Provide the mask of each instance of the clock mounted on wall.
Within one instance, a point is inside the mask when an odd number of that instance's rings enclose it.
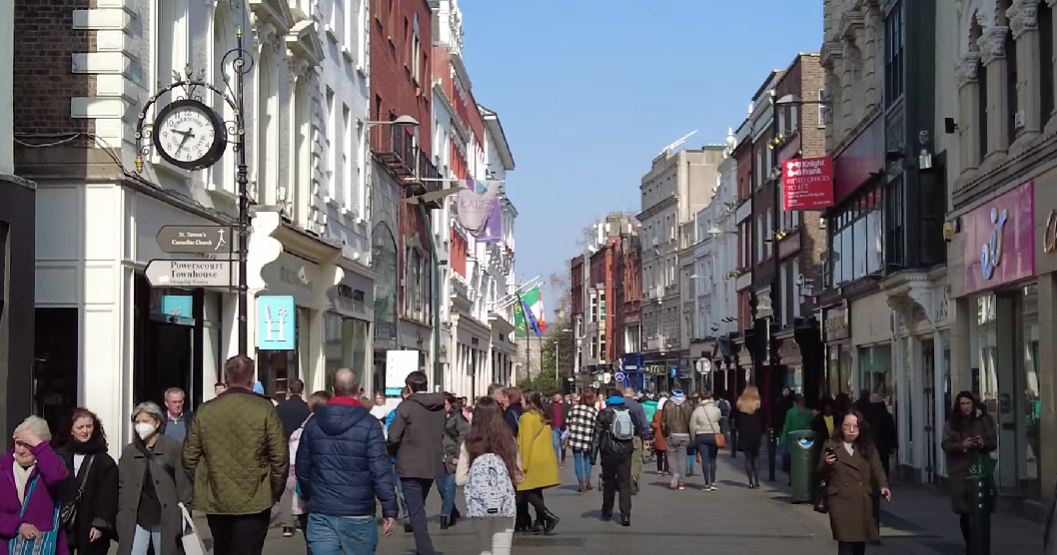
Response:
[[[187,170],[198,170],[210,167],[217,163],[225,151],[227,144],[227,130],[224,122],[214,110],[198,100],[190,99],[182,99],[171,103],[159,110],[155,118],[153,130],[153,141],[157,152],[168,163],[176,167]]]

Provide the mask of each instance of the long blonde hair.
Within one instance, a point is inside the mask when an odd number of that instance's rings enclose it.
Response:
[[[742,413],[749,414],[753,414],[761,407],[761,402],[758,387],[749,385],[745,388],[742,394],[738,399],[737,404],[737,410]]]

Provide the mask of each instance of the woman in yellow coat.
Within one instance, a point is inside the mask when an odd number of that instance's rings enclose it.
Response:
[[[538,519],[542,521],[544,534],[552,534],[560,519],[547,509],[543,496],[543,490],[560,485],[558,462],[552,442],[552,427],[544,411],[542,395],[538,392],[534,391],[526,394],[524,401],[524,412],[519,420],[518,433],[518,441],[521,459],[524,471],[524,477],[517,487],[524,500],[535,508]]]

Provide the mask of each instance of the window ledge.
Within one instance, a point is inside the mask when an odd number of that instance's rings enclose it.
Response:
[[[355,68],[356,70],[362,77],[367,78],[368,74],[363,65],[359,64],[356,64]]]
[[[351,51],[348,47],[343,45],[341,48],[341,53],[345,60],[351,63],[354,63],[354,59],[353,55]]]
[[[336,44],[339,42],[335,29],[331,25],[327,24],[324,29],[326,35],[330,41]]]

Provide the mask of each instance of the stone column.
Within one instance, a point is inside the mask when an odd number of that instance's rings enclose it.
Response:
[[[955,69],[955,75],[958,87],[959,111],[958,121],[960,140],[960,166],[962,174],[970,170],[974,170],[979,167],[981,161],[980,150],[980,126],[984,124],[979,115],[980,89],[981,84],[978,79],[978,70],[980,62],[980,56],[974,52],[962,57]]]
[[[863,106],[863,115],[880,104],[884,85],[883,73],[878,73],[877,68],[884,66],[884,46],[882,35],[884,22],[877,3],[866,2],[861,9],[864,20],[864,29],[861,34],[864,39],[864,47],[862,53],[862,70],[863,76],[862,83],[865,89],[865,106]]]
[[[1042,445],[1053,445],[1057,437],[1057,413],[1054,402],[1057,397],[1057,381],[1055,377],[1057,365],[1057,345],[1051,341],[1044,341],[1039,343],[1039,390],[1042,402],[1042,413],[1040,419]],[[1053,274],[1048,274],[1039,278],[1038,287],[1039,337],[1053,337],[1057,330],[1057,283]],[[1042,453],[1037,454],[1041,459],[1042,468],[1041,477],[1041,490],[1044,496],[1048,496],[1054,489],[1054,480],[1057,475],[1057,459],[1052,454],[1052,449],[1041,449]]]
[[[978,40],[983,64],[986,69],[987,82],[981,86],[987,86],[987,150],[984,160],[996,155],[1004,155],[1009,147],[1008,134],[1010,119],[1007,114],[1008,92],[1006,84],[1007,64],[1005,49],[1005,38],[1009,28],[1001,25],[987,28]]]
[[[1015,40],[1017,57],[1017,108],[1023,113],[1024,126],[1017,130],[1017,138],[1010,150],[1018,150],[1036,138],[1040,134],[1043,118],[1041,111],[1039,74],[1036,64],[1040,54],[1040,37],[1037,18],[1038,0],[1016,0],[1007,13],[1009,24]]]
[[[1047,4],[1051,9],[1051,17],[1053,25],[1057,28],[1057,0],[1045,0]],[[1047,124],[1045,130],[1048,135],[1053,132],[1057,132],[1057,117],[1051,117]],[[1053,41],[1052,52],[1057,53],[1057,34],[1050,38]],[[1053,90],[1057,92],[1057,67],[1055,67],[1053,78],[1054,79]],[[1051,59],[1050,62],[1052,65],[1057,66],[1057,59]],[[1048,114],[1042,114],[1044,118]],[[1057,102],[1054,106],[1057,107]]]
[[[856,86],[855,77],[856,63],[861,60],[854,39],[844,38],[842,42],[842,57],[840,85],[842,105],[840,111],[840,135],[841,139],[847,136],[857,123],[854,117],[856,111],[854,102]]]

